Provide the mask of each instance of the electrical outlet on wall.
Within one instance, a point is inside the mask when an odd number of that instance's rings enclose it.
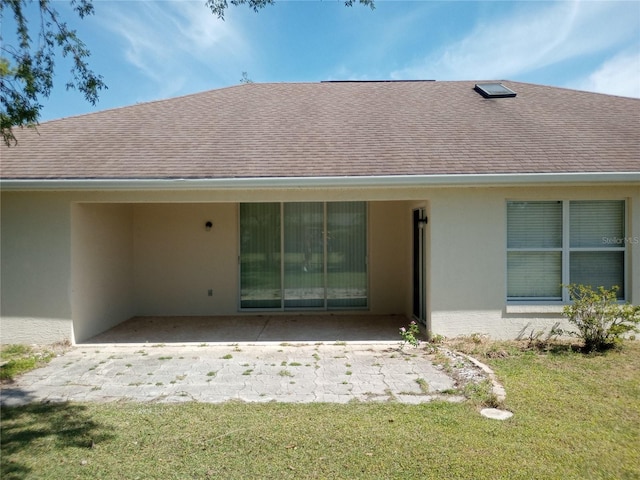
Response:
[[[209,297],[210,295],[210,298],[213,294],[213,290],[211,289],[209,289],[207,293]]]

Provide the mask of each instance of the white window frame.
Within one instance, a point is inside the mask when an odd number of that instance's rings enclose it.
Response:
[[[584,199],[586,201],[619,201],[623,203],[623,237],[619,239],[603,239],[603,245],[608,245],[600,248],[588,247],[570,247],[570,208],[571,202],[577,202],[583,199],[565,199],[561,200],[553,199],[508,199],[506,205],[505,214],[507,213],[509,203],[557,201],[562,203],[562,248],[509,248],[506,238],[505,242],[507,255],[505,257],[505,293],[508,293],[508,279],[507,258],[509,252],[538,251],[561,251],[561,257],[562,285],[568,285],[570,281],[570,253],[575,252],[623,252],[623,271],[624,285],[621,302],[628,298],[628,252],[627,248],[628,240],[627,234],[629,221],[628,214],[628,203],[626,199],[616,199],[605,198],[601,199]],[[514,305],[560,305],[570,303],[568,288],[563,287],[561,300],[554,297],[510,297],[506,295],[507,304]],[[506,235],[508,236],[508,217],[505,215]]]

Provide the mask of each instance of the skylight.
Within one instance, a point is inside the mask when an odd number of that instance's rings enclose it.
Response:
[[[516,93],[500,83],[483,83],[475,85],[474,90],[479,93],[485,98],[502,98],[515,97]]]

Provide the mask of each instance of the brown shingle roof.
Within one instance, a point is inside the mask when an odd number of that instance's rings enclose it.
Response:
[[[485,99],[473,90],[475,82],[353,82],[248,84],[42,123],[35,132],[29,129],[16,131],[19,145],[1,148],[1,176],[5,179],[138,179],[296,177],[589,172],[631,172],[640,170],[640,100],[515,82],[502,82],[518,94],[515,98]]]

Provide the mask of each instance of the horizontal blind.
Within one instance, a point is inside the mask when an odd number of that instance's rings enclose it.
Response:
[[[617,294],[620,299],[624,297],[624,251],[579,251],[570,253],[570,283],[588,285],[594,288],[603,287],[609,289],[615,286],[619,287]]]
[[[562,248],[562,203],[557,201],[519,202],[507,202],[507,248]]]
[[[534,252],[512,251],[507,254],[507,271],[508,279],[507,296],[513,298],[547,298],[560,299],[562,294],[561,288],[562,278],[562,253],[554,251],[550,252]]]
[[[624,201],[571,201],[570,206],[570,247],[575,248],[599,248],[608,247],[616,241],[622,241],[624,234]]]
[[[573,283],[586,285],[596,288],[602,286],[606,288],[618,286],[618,297],[623,299],[625,286],[625,202],[621,200],[587,201],[520,201],[507,203],[507,296],[512,299],[562,299],[561,284]],[[563,225],[569,234],[563,242]],[[563,219],[563,206],[567,208],[567,217]]]

